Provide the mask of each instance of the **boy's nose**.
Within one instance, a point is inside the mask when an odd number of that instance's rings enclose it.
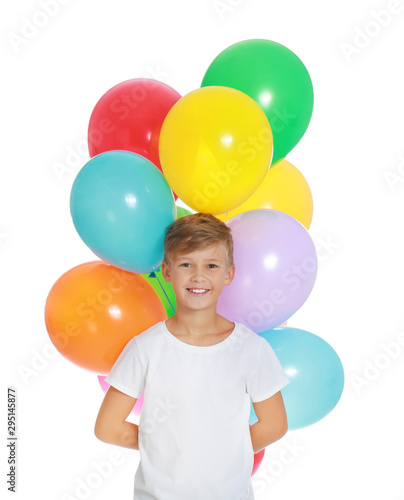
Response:
[[[193,271],[191,278],[192,281],[203,281],[205,278],[204,274],[203,269],[198,268],[194,268]]]
[[[204,279],[203,275],[200,273],[194,273],[192,277],[191,276],[191,281],[195,281],[200,282],[198,281],[203,281]]]

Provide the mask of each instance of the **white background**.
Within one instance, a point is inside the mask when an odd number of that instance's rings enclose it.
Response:
[[[303,139],[287,157],[306,177],[314,198],[314,218],[309,232],[319,251],[319,271],[312,295],[288,323],[321,336],[335,348],[343,363],[347,380],[340,403],[325,419],[305,429],[289,432],[281,441],[267,448],[265,459],[254,481],[257,500],[328,499],[403,500],[404,492],[402,480],[404,347],[400,345],[395,356],[384,354],[383,343],[395,342],[403,328],[404,99],[403,95],[404,2],[381,0],[300,1],[224,0],[220,1],[160,0],[152,1],[106,0],[66,1],[55,4],[52,17],[44,17],[40,1],[2,2],[1,54],[2,68],[1,91],[0,237],[2,370],[1,413],[1,496],[6,490],[6,385],[18,388],[18,497],[24,499],[59,500],[85,498],[103,500],[132,498],[134,473],[139,453],[98,442],[92,430],[103,395],[95,375],[52,353],[43,318],[45,299],[54,282],[68,269],[95,258],[76,233],[69,213],[69,195],[75,176],[89,158],[84,149],[89,116],[101,95],[114,85],[130,78],[147,77],[164,81],[183,95],[199,87],[205,71],[216,55],[235,42],[251,38],[266,38],[284,44],[301,58],[310,73],[314,86],[315,102],[313,118]],[[107,460],[113,465],[98,484],[96,466]],[[59,180],[53,167],[58,161],[71,169]],[[21,40],[31,21],[41,22],[43,26]],[[375,13],[388,8],[393,14],[375,21]],[[20,375],[23,368],[33,370],[27,380]],[[68,156],[72,149],[79,152],[75,162]],[[77,485],[91,483],[86,491]]]

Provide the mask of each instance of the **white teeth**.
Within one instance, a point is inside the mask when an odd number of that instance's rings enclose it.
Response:
[[[189,289],[191,292],[196,293],[203,293],[207,291],[206,289]]]

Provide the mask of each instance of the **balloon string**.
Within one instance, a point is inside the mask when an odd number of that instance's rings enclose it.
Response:
[[[226,213],[224,222],[226,222],[227,221],[228,213],[227,211]]]
[[[154,271],[149,274],[149,278],[156,278],[167,300],[174,314],[176,313],[176,311],[171,302],[166,292],[158,278],[157,274]]]

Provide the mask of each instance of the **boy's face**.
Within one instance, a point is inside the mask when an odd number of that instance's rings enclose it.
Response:
[[[229,267],[227,263],[225,246],[222,244],[217,244],[204,249],[198,250],[184,254],[177,255],[172,258],[169,265],[165,262],[162,263],[162,273],[166,282],[171,282],[177,299],[177,304],[181,303],[183,305],[196,310],[204,309],[215,304],[222,291],[224,285],[229,285],[234,277],[235,269],[234,265]]]

